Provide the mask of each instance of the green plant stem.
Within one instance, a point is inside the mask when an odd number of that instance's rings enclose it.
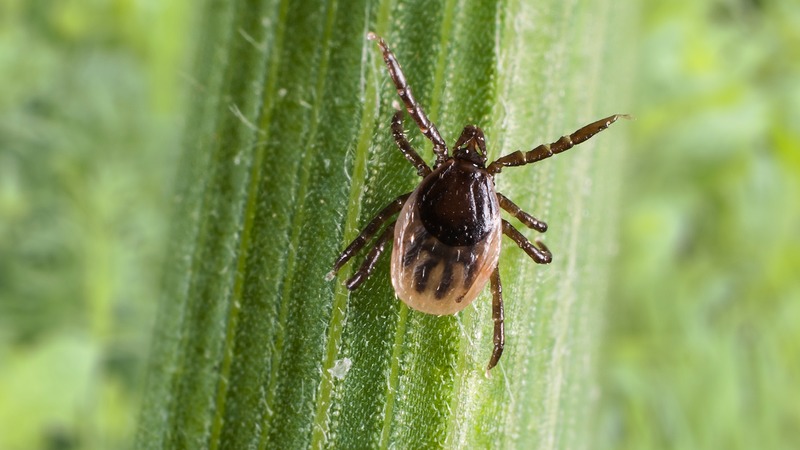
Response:
[[[505,171],[498,179],[498,188],[524,208],[550,223],[547,243],[557,256],[552,266],[537,266],[512,245],[505,245],[501,265],[507,313],[507,347],[501,363],[487,380],[483,371],[492,347],[489,293],[456,317],[433,317],[409,310],[393,297],[386,258],[365,285],[351,295],[340,283],[354,270],[347,266],[333,283],[324,279],[336,255],[380,207],[419,182],[390,139],[389,122],[396,98],[375,45],[364,38],[370,29],[386,37],[403,65],[415,93],[448,142],[453,142],[465,124],[474,123],[485,129],[492,157],[552,140],[624,105],[608,102],[626,87],[614,83],[626,57],[609,51],[626,11],[606,0],[579,4],[469,1],[253,1],[207,2],[196,71],[201,91],[195,92],[178,192],[172,260],[168,269],[138,439],[140,447],[219,448],[312,448],[509,446],[572,447],[587,445],[596,332],[614,238],[620,136],[616,128],[566,154],[536,166]],[[412,143],[429,159],[431,146],[412,129]]]

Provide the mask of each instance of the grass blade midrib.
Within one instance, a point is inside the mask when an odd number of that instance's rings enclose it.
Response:
[[[333,377],[329,370],[334,366],[340,348],[349,297],[349,292],[342,282],[343,278],[348,277],[353,269],[345,267],[334,280],[335,286],[333,294],[333,301],[323,357],[321,378],[317,391],[317,400],[312,428],[310,448],[317,449],[325,447],[330,429],[330,420],[329,413],[333,391]],[[377,82],[374,76],[367,76],[361,97],[364,101],[353,165],[352,180],[348,203],[349,207],[344,222],[343,241],[339,248],[344,248],[358,233],[357,225],[361,214],[362,198],[366,181],[366,169],[374,124],[377,117],[378,103]],[[381,24],[388,21],[390,0],[382,0],[377,15],[377,27],[381,29]],[[365,38],[368,30],[364,29],[363,53],[367,54],[372,48],[371,42]],[[375,70],[374,59],[372,64],[363,63],[361,71]]]

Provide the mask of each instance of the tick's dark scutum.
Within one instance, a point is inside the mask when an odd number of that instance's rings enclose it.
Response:
[[[496,217],[499,213],[492,177],[471,163],[455,159],[447,162],[425,179],[419,187],[419,206],[420,218],[426,229],[443,243],[450,246],[473,246],[486,237],[495,225]]]

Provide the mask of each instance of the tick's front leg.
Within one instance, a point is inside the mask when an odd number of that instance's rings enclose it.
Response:
[[[519,166],[539,161],[570,149],[575,146],[584,142],[593,136],[602,131],[621,118],[627,119],[631,119],[631,116],[624,114],[616,114],[599,120],[585,126],[568,135],[563,136],[556,141],[550,144],[542,144],[527,152],[517,151],[499,158],[493,162],[487,167],[487,171],[493,175],[499,173],[504,167]]]
[[[377,40],[383,54],[383,58],[388,68],[391,77],[396,87],[398,94],[402,100],[408,112],[417,124],[424,136],[430,140],[433,144],[433,150],[436,155],[436,162],[435,167],[437,167],[447,159],[448,155],[447,147],[436,127],[429,119],[421,106],[414,97],[409,85],[398,61],[393,53],[389,48],[384,39],[372,32],[368,32],[367,38],[371,40]]]

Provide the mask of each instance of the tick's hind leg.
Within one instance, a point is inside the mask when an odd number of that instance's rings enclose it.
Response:
[[[507,221],[503,219],[502,222],[502,227],[503,233],[509,237],[538,264],[549,264],[552,260],[552,254],[546,246],[541,242],[537,240],[534,245],[517,230]]]
[[[372,220],[351,243],[340,255],[335,262],[333,269],[327,274],[326,279],[331,280],[342,266],[348,262],[374,235],[377,231],[390,217],[399,212],[411,193],[407,193],[398,197],[377,214]]]
[[[386,244],[393,235],[395,223],[392,223],[384,230],[367,256],[359,269],[346,283],[347,288],[352,291],[359,287],[371,274],[375,267],[376,262],[385,249]]]
[[[528,227],[543,233],[547,231],[547,224],[524,211],[509,199],[502,194],[496,192],[500,207],[508,212]]]
[[[423,177],[431,173],[431,169],[412,147],[406,138],[403,129],[403,114],[402,110],[397,110],[393,117],[391,128],[396,143],[405,157],[417,170],[418,175]]]
[[[567,150],[587,140],[596,134],[606,129],[620,118],[631,119],[631,116],[622,114],[615,114],[587,125],[579,129],[570,135],[564,136],[550,144],[542,144],[527,152],[517,151],[499,158],[493,162],[487,167],[487,171],[491,174],[499,173],[503,167],[514,166],[518,166],[536,162]]]
[[[371,32],[366,37],[371,40],[377,40],[383,54],[383,58],[388,68],[389,73],[396,87],[398,94],[402,100],[408,112],[417,124],[421,131],[433,144],[433,150],[436,155],[436,167],[447,159],[447,147],[436,127],[428,118],[422,108],[415,99],[403,73],[399,63],[395,56],[389,48],[384,39]]]
[[[490,281],[493,298],[492,307],[492,316],[494,325],[493,344],[494,344],[493,351],[486,369],[487,377],[490,370],[496,366],[504,350],[504,309],[502,295],[502,287],[499,272],[499,266],[496,266],[491,276]]]

